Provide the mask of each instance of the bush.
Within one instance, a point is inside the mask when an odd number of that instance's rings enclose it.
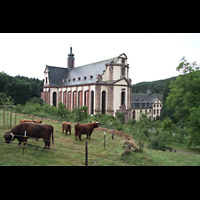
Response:
[[[120,113],[121,112],[116,112],[116,117],[118,121],[122,124],[124,124],[125,120],[125,118],[124,114]]]
[[[129,119],[126,125],[132,126],[136,124],[136,120],[132,118],[133,119]]]
[[[85,106],[79,107],[81,108],[77,107],[76,108],[72,110],[73,118],[74,121],[76,122],[87,121],[88,115],[87,113],[88,107],[84,105]]]
[[[162,131],[156,131],[156,133],[152,133],[149,135],[148,144],[147,148],[151,149],[160,150],[164,150],[164,149],[168,142],[170,138],[169,133]]]

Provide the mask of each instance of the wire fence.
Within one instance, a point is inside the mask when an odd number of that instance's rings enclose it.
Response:
[[[52,146],[51,145],[50,149],[43,149],[44,145],[33,143],[29,142],[31,141],[29,140],[28,141],[26,145],[26,149],[32,149],[50,152],[54,152],[61,153],[67,155],[81,155],[80,161],[82,160],[83,161],[86,155],[85,145],[83,145],[83,143],[80,145],[79,145],[68,143],[60,142],[54,141],[54,147]],[[108,136],[99,143],[99,141],[95,141],[89,144],[87,149],[88,149],[87,155],[88,153],[88,158],[91,162],[90,156],[95,157],[93,156],[98,157],[102,159],[107,159],[105,158],[106,152],[101,154],[103,156],[98,156],[98,152],[93,152],[102,145],[105,144],[112,135],[113,134],[109,134],[109,136]],[[117,141],[111,140],[110,141],[115,145],[110,146],[109,144],[109,151],[113,151],[115,149],[111,148],[115,146],[116,142]],[[30,137],[28,136],[27,135],[27,139],[41,139],[41,138]],[[19,148],[19,145],[15,143],[11,143],[8,145],[16,146]],[[7,145],[5,142],[0,141],[0,144],[3,145]],[[24,136],[20,135],[16,135],[14,136],[24,138]],[[78,162],[74,161],[76,163],[82,163],[83,165],[83,162]],[[61,148],[57,146],[62,146],[65,148]],[[49,140],[44,140],[43,138],[43,141],[48,141],[49,143]],[[0,135],[4,136],[3,135],[1,132]],[[22,145],[24,144],[20,145],[20,146],[24,146]]]

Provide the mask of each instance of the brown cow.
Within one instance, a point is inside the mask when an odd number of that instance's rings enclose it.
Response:
[[[63,134],[65,129],[66,136],[68,131],[69,132],[71,136],[71,125],[70,124],[66,122],[62,122],[62,130]]]
[[[23,122],[30,123],[42,123],[42,121],[40,120],[31,120],[27,119],[23,119],[19,121],[21,122],[19,123],[25,123]]]
[[[80,124],[76,124],[75,127],[75,138],[77,141],[77,135],[78,135],[80,142],[81,140],[81,136],[82,134],[86,134],[87,135],[87,139],[88,139],[88,135],[90,140],[90,136],[92,133],[94,128],[100,127],[99,126],[98,122],[92,122],[94,123]]]
[[[20,119],[20,123],[25,123],[23,122],[30,123],[34,123],[33,120],[26,119],[22,119],[21,121]]]
[[[50,137],[52,133],[52,143],[54,146],[54,139],[53,135],[54,127],[50,125],[39,124],[35,123],[21,123],[17,125],[9,131],[4,134],[5,142],[8,143],[12,142],[14,139],[18,139],[19,143],[19,145],[23,142],[27,142],[27,139],[30,138],[43,138],[44,144],[45,142],[45,147],[43,148],[50,148]],[[26,137],[24,137],[25,132],[26,130]]]

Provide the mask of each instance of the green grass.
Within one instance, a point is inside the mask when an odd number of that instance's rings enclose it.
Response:
[[[75,140],[74,133],[74,127],[72,124],[72,135],[62,133],[61,123],[44,120],[42,124],[50,124],[54,126],[54,149],[51,142],[51,148],[47,150],[43,149],[44,143],[42,139],[37,142],[33,139],[29,139],[24,154],[22,154],[22,146],[18,148],[18,140],[14,140],[11,144],[6,144],[3,136],[6,131],[11,129],[8,127],[3,128],[2,119],[3,114],[0,112],[0,165],[3,166],[70,166],[85,166],[85,142],[88,141],[88,166],[159,166],[167,166],[200,165],[200,155],[199,148],[197,146],[195,152],[199,154],[193,155],[171,152],[166,152],[153,150],[145,148],[142,153],[133,153],[128,156],[120,156],[124,149],[122,147],[125,138],[116,136],[114,141],[109,133],[106,133],[106,145],[104,150],[103,137],[103,132],[97,129],[95,129],[91,136],[91,140],[87,140],[85,135],[82,136],[82,141]],[[17,116],[17,125],[21,119],[27,119],[30,117],[24,116]],[[179,145],[180,149],[186,151],[185,145],[188,141],[184,141],[183,145]],[[177,144],[176,142],[170,144],[174,149],[173,144],[176,148]],[[194,151],[191,147],[190,150]]]

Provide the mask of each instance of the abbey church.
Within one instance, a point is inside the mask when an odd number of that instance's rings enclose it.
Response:
[[[69,110],[85,105],[88,107],[87,114],[94,115],[98,113],[107,114],[115,116],[117,111],[122,112],[125,116],[125,123],[132,118],[138,120],[142,113],[147,115],[148,118],[152,121],[156,119],[161,113],[161,109],[163,105],[162,99],[163,95],[151,94],[151,90],[147,90],[147,93],[132,93],[131,79],[129,77],[129,65],[127,62],[127,57],[125,53],[123,53],[116,57],[101,61],[77,67],[74,66],[75,60],[74,55],[72,52],[72,47],[70,47],[70,52],[67,58],[67,66],[65,67],[46,66],[44,72],[44,81],[43,90],[41,94],[43,101],[51,105],[58,106],[59,101],[60,102],[64,103]]]
[[[70,53],[68,54],[67,63],[67,67],[60,67],[50,66],[46,65],[44,72],[44,81],[43,90],[41,94],[41,98],[47,103],[51,105],[58,106],[59,101],[60,102],[64,103],[69,110],[85,105],[89,108],[87,109],[88,114],[94,115],[98,113],[107,114],[114,116],[117,110],[125,114],[126,121],[131,118],[131,106],[132,90],[131,79],[129,79],[129,65],[127,62],[127,57],[125,53],[123,53],[116,57],[101,61],[77,67],[74,66],[75,60],[74,55],[72,52],[72,47],[70,47]]]

